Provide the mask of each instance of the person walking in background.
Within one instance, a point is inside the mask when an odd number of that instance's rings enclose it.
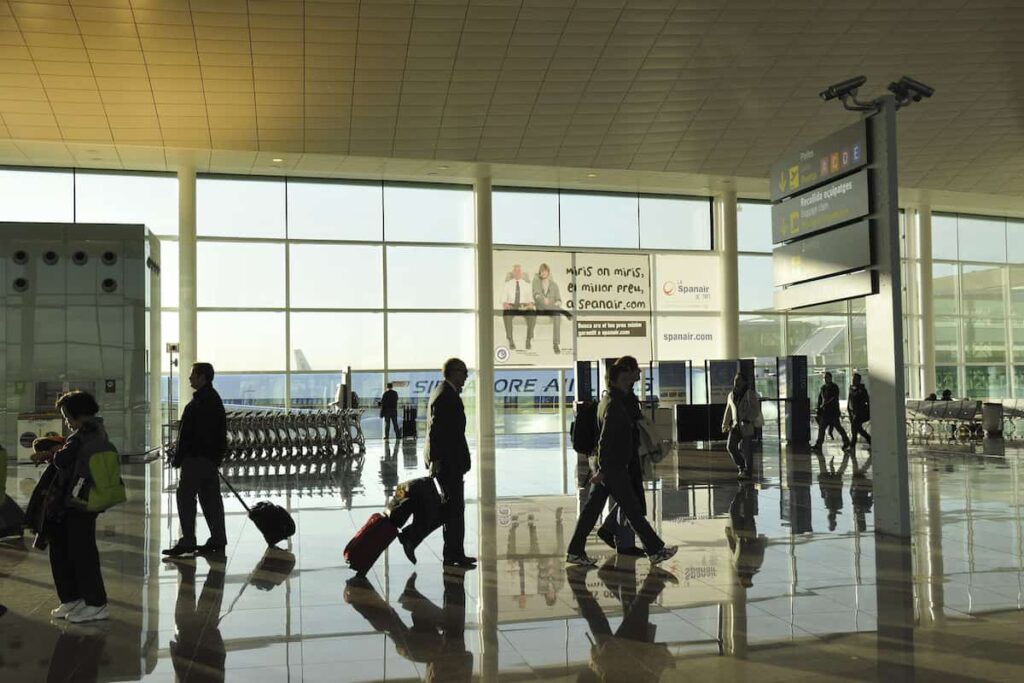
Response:
[[[389,438],[390,433],[392,426],[395,433],[396,438],[401,438],[397,415],[398,413],[398,395],[393,387],[393,383],[388,383],[385,391],[378,402],[380,407],[380,416],[384,421],[385,440]]]
[[[756,429],[764,425],[760,405],[760,401],[755,390],[749,388],[745,377],[738,372],[734,378],[733,388],[728,397],[721,430],[727,433],[727,449],[737,467],[739,479],[751,478],[752,460],[752,439]]]
[[[71,501],[75,480],[87,475],[90,456],[106,451],[116,451],[110,443],[101,418],[97,417],[100,408],[92,395],[83,391],[74,391],[63,394],[55,403],[71,433],[62,448],[49,453],[57,472],[57,484],[65,494],[52,497],[46,512],[51,570],[61,605],[51,611],[51,617],[77,623],[110,619],[96,540],[96,523],[98,514],[72,505]]]
[[[460,358],[450,358],[443,366],[444,380],[433,391],[428,403],[428,435],[424,455],[426,465],[440,486],[443,497],[441,518],[429,527],[423,528],[413,524],[398,536],[407,556],[414,561],[414,549],[439,526],[443,524],[443,563],[447,566],[467,568],[475,567],[476,558],[467,556],[464,550],[465,525],[464,514],[464,476],[471,470],[471,456],[465,434],[466,426],[465,408],[460,395],[468,376],[468,368]]]
[[[640,412],[638,400],[631,387],[640,379],[640,366],[634,357],[625,356],[615,360],[608,369],[606,379],[608,392],[602,399],[597,411],[599,431],[597,452],[598,468],[591,481],[593,485],[588,499],[581,512],[567,551],[566,561],[573,565],[594,566],[596,562],[586,555],[586,541],[609,497],[613,496],[633,529],[640,538],[652,564],[667,561],[677,552],[677,546],[667,547],[645,518],[642,505],[638,499],[629,470],[630,463],[638,461],[640,440],[637,423]]]
[[[533,300],[539,316],[544,316],[551,320],[552,330],[553,351],[560,354],[561,308],[562,303],[559,286],[551,277],[550,268],[546,263],[541,263],[537,275],[533,278],[532,289]]]
[[[220,396],[213,386],[214,370],[210,363],[196,363],[192,367],[188,380],[195,394],[183,411],[172,465],[181,469],[176,496],[182,536],[174,546],[163,551],[164,555],[174,557],[197,554],[223,555],[227,544],[223,500],[221,496],[218,470],[226,448],[226,413]],[[197,497],[210,532],[210,538],[203,546],[197,546],[196,531],[196,501]]]
[[[824,376],[824,382],[819,391],[817,402],[818,436],[812,448],[821,450],[827,429],[837,429],[842,439],[844,450],[849,446],[849,438],[840,421],[840,412],[839,399],[840,393],[838,385],[834,383],[830,372],[826,372]]]
[[[520,264],[515,264],[510,277],[505,284],[502,303],[503,309],[503,320],[506,336],[510,349],[514,350],[517,348],[514,341],[513,327],[514,317],[519,316],[525,317],[527,326],[526,349],[530,351],[536,322],[536,314],[533,301],[533,286],[524,278]]]
[[[864,428],[864,424],[870,420],[870,412],[869,395],[866,388],[862,383],[860,373],[854,373],[848,397],[847,408],[851,422],[851,438],[849,447],[852,451],[856,447],[858,435],[862,436],[869,447],[871,443],[871,437]]]

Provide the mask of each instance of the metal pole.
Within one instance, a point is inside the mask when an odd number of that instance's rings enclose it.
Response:
[[[196,173],[194,168],[188,167],[178,170],[179,210],[179,365],[182,369],[190,369],[197,359],[197,220],[196,197]]]

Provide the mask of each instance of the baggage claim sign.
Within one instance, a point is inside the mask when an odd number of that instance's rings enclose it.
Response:
[[[789,154],[774,165],[771,172],[774,301],[776,310],[787,310],[869,295],[876,291],[877,283],[871,271],[870,220],[864,220],[871,210],[866,123],[862,120],[819,141]]]

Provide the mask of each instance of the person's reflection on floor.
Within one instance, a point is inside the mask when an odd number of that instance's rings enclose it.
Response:
[[[835,469],[835,457],[831,457],[827,464],[824,455],[820,452],[816,452],[819,468],[818,482],[821,496],[828,511],[828,519],[829,531],[834,531],[837,526],[837,517],[843,507],[842,487],[844,473],[850,458],[850,451],[844,452],[844,454],[838,470]]]
[[[757,534],[756,517],[758,513],[758,490],[752,482],[744,482],[740,486],[731,503],[729,512],[730,522],[726,529],[726,535],[739,581],[742,586],[748,588],[753,585],[753,577],[760,569],[764,561],[765,550],[768,543],[767,536]]]
[[[63,622],[59,625],[60,630],[54,646],[46,679],[46,683],[85,682],[100,681],[99,670],[105,647],[107,635],[111,627],[110,621],[78,624]]]
[[[871,512],[873,505],[873,480],[866,475],[871,466],[871,455],[867,457],[862,467],[859,467],[856,456],[852,454],[852,470],[850,492],[857,530],[864,533],[867,529],[866,515]]]
[[[417,470],[419,466],[417,443],[416,438],[406,438],[401,440],[401,445],[403,457],[403,466],[405,470]]]
[[[665,643],[655,643],[656,627],[650,623],[650,607],[657,599],[668,583],[679,583],[673,574],[657,566],[653,566],[637,591],[636,559],[628,556],[616,556],[606,562],[598,574],[608,591],[619,600],[623,611],[622,623],[613,632],[607,617],[586,583],[589,567],[573,566],[565,568],[566,577],[581,614],[587,622],[593,636],[589,669],[581,672],[577,681],[658,681],[666,669],[675,667],[675,662]]]
[[[226,648],[219,627],[225,577],[225,565],[220,562],[211,562],[198,602],[196,600],[196,559],[177,559],[166,563],[176,567],[179,572],[179,583],[175,611],[176,636],[170,643],[170,651],[173,667],[180,681],[225,681]]]
[[[426,681],[470,681],[473,673],[473,654],[467,650],[465,640],[465,569],[445,567],[443,607],[439,607],[419,592],[415,587],[416,573],[411,575],[398,601],[403,608],[410,612],[412,625],[407,626],[397,612],[384,600],[365,576],[357,576],[347,581],[344,594],[345,600],[379,632],[384,633],[392,639],[399,654],[411,661],[427,664]]]
[[[398,467],[398,454],[401,447],[401,440],[397,438],[393,446],[390,451],[385,443],[384,457],[380,459],[380,477],[383,488],[385,502],[394,494],[395,489],[399,482]]]
[[[362,492],[361,483],[362,472],[365,460],[364,455],[345,461],[339,471],[340,491],[342,503],[346,510],[351,510],[353,501],[353,497],[356,492]]]

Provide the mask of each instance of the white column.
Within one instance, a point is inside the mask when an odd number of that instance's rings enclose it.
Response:
[[[739,358],[739,325],[737,233],[737,198],[734,190],[725,190],[714,198],[714,205],[716,248],[719,253],[722,300],[720,331],[720,358],[725,359]]]
[[[939,391],[936,385],[936,373],[934,327],[933,263],[932,258],[932,215],[930,206],[916,207],[919,267],[918,274],[918,286],[920,321],[919,336],[921,353],[922,377],[921,395]]]
[[[197,359],[197,339],[196,236],[196,174],[194,168],[187,167],[178,170],[179,207],[179,341],[180,346],[179,365],[180,389],[178,405],[180,414],[187,402],[184,398],[187,394],[187,378],[192,365]]]
[[[146,447],[152,448],[162,443],[162,411],[161,407],[162,391],[162,362],[164,351],[161,326],[162,318],[161,278],[166,276],[166,272],[158,274],[155,268],[151,268],[147,274],[150,286],[149,309],[149,382],[150,422],[150,437]],[[147,239],[150,259],[159,267],[161,263],[159,238],[149,234]],[[159,500],[159,494],[155,497]]]
[[[497,577],[495,431],[493,386],[494,381],[493,241],[492,232],[492,190],[489,169],[483,169],[474,184],[476,225],[477,339],[476,385],[477,389],[477,457],[475,465],[478,479],[479,567],[479,594],[480,644],[482,656],[480,675],[483,681],[498,680],[498,657],[497,614],[498,608]]]

